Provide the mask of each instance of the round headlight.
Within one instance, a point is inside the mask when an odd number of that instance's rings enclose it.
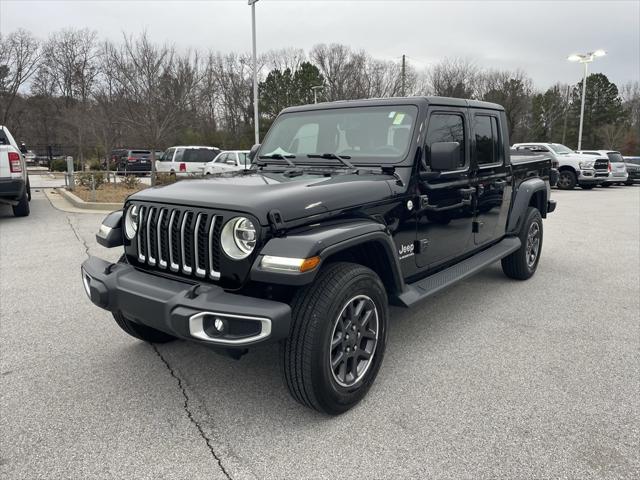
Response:
[[[139,209],[137,205],[132,205],[127,211],[125,217],[125,233],[126,237],[130,240],[134,238],[137,231],[139,218],[138,217]]]
[[[242,217],[235,217],[226,223],[221,234],[221,245],[224,252],[233,259],[239,260],[248,257],[253,251],[255,247],[257,238],[256,229],[253,223],[248,218]]]

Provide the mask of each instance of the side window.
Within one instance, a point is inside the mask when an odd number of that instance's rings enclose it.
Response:
[[[175,149],[169,149],[163,156],[161,159],[161,161],[171,161],[174,153],[175,151]]]
[[[245,152],[239,152],[238,154],[240,161],[240,166],[242,166],[246,167],[250,166],[250,162],[248,159],[247,153]]]
[[[458,114],[441,113],[431,114],[429,121],[425,144],[426,163],[430,166],[431,162],[430,154],[431,144],[441,142],[458,142],[460,145],[460,153],[459,168],[465,168],[465,136],[464,121],[462,116]]]
[[[500,142],[497,119],[496,117],[483,115],[476,115],[474,121],[475,147],[475,156],[478,166],[494,164],[502,162],[502,151]]]
[[[228,154],[226,153],[221,153],[220,156],[219,154],[215,160],[215,163],[225,163],[227,158],[228,158]]]
[[[173,160],[175,162],[182,162],[183,160],[184,153],[185,149],[181,148],[180,148],[176,150],[176,152],[175,156]]]

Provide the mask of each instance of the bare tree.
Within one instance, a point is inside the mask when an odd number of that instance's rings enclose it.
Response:
[[[173,47],[153,45],[145,32],[136,39],[125,37],[123,46],[119,49],[114,48],[110,50],[110,64],[114,71],[114,78],[121,88],[123,107],[123,118],[128,126],[139,131],[152,150],[152,184],[155,184],[155,150],[164,143],[167,136],[175,133],[182,123],[185,110],[190,107],[189,102],[192,98],[200,79],[197,54],[187,53],[179,56]]]
[[[0,36],[0,112],[2,116],[2,123],[7,123],[11,108],[20,89],[31,77],[37,71],[41,55],[40,42],[28,31],[20,29],[4,37]]]
[[[367,97],[367,90],[366,71],[367,57],[364,52],[355,52],[345,45],[337,44],[326,45],[322,44],[313,47],[310,53],[310,58],[320,71],[325,80],[326,87],[323,95],[329,101],[363,98]]]
[[[454,58],[446,58],[426,70],[426,85],[429,94],[440,96],[463,98],[474,98],[478,74],[478,68],[470,61],[466,59]]]

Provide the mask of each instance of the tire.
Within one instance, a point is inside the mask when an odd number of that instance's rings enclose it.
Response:
[[[144,325],[131,321],[119,312],[112,314],[118,326],[129,335],[140,340],[152,343],[166,343],[175,340],[176,337]],[[117,263],[126,263],[126,255],[123,254],[119,259]]]
[[[508,277],[519,280],[525,280],[533,276],[537,268],[542,250],[543,238],[543,229],[542,218],[539,211],[533,207],[529,207],[519,235],[522,245],[517,251],[502,259],[502,267],[503,271]],[[535,257],[531,257],[534,253]]]
[[[556,185],[558,189],[563,190],[571,190],[575,188],[577,181],[576,175],[573,171],[569,170],[561,170],[559,173],[558,180]]]
[[[28,178],[27,180],[27,191],[28,201],[30,202],[32,198],[31,191],[30,182]]]
[[[291,394],[295,400],[306,406],[331,415],[341,414],[356,405],[365,395],[375,380],[383,359],[387,339],[388,307],[387,294],[379,278],[371,269],[358,264],[341,262],[329,265],[321,271],[313,283],[299,290],[292,301],[292,323],[289,338],[281,343],[281,359],[284,378]],[[333,359],[337,360],[336,368],[332,368],[331,363]],[[349,335],[355,326],[356,337]],[[368,321],[361,321],[366,314]]]
[[[176,339],[175,337],[147,326],[129,320],[119,312],[112,314],[119,327],[132,337],[151,343],[166,343]]]
[[[30,212],[30,208],[29,203],[27,190],[25,190],[17,205],[12,206],[14,216],[19,217],[24,217],[29,216]]]
[[[581,184],[580,186],[582,189],[589,190],[593,189],[596,186],[593,184]]]

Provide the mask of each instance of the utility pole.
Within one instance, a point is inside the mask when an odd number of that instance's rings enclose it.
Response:
[[[255,144],[259,144],[259,122],[258,99],[257,65],[256,42],[256,30],[255,7],[255,3],[259,0],[248,0],[248,4],[251,6],[252,12],[252,37],[253,59],[253,92],[254,114],[255,140]]]
[[[564,145],[566,141],[566,135],[569,107],[570,85],[567,85],[566,99],[565,106],[564,124],[563,127],[562,144]]]
[[[405,54],[403,54],[402,57],[401,79],[402,84],[401,85],[401,97],[405,97],[406,76],[406,63]]]

